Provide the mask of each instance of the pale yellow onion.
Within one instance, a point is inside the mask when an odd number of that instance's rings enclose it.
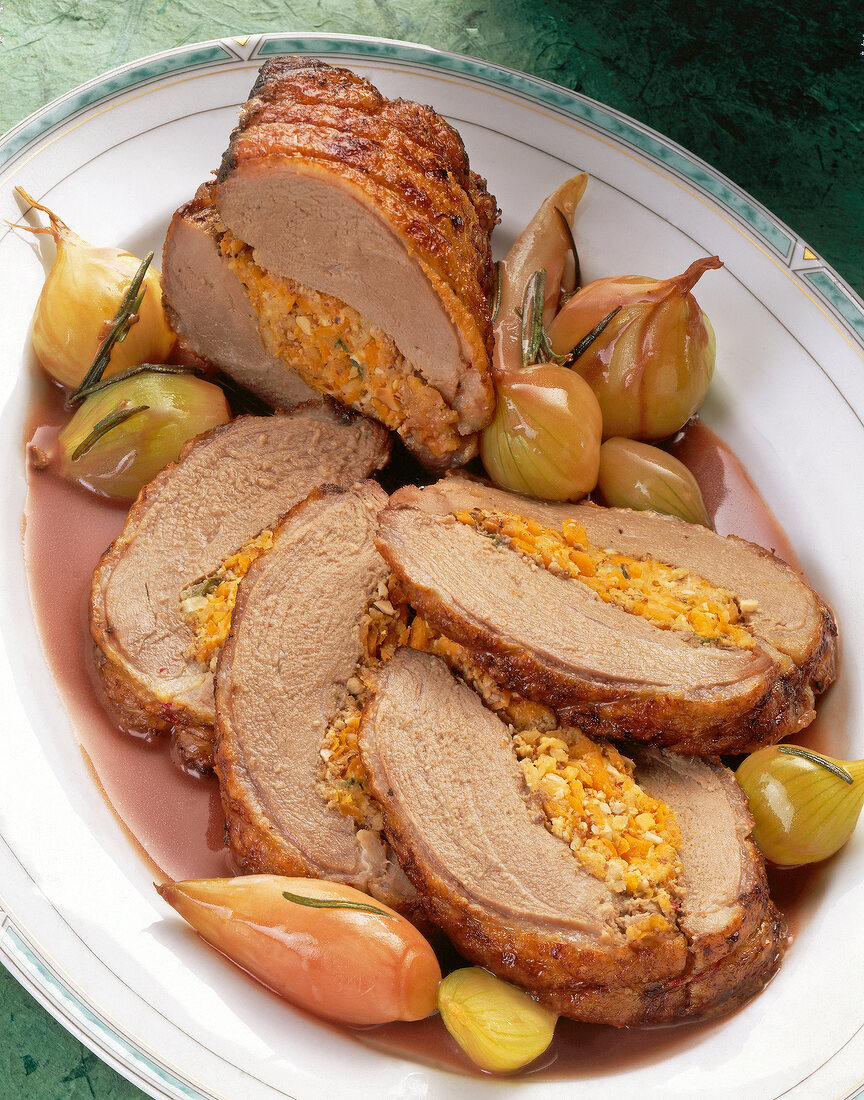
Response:
[[[194,880],[157,885],[158,892],[206,941],[255,978],[292,1003],[325,1018],[352,1025],[365,1026],[395,1021],[421,1019],[434,1013],[441,970],[431,946],[414,926],[389,907],[349,886],[333,882],[255,874],[229,879]]]
[[[557,1021],[557,1015],[531,998],[527,993],[479,968],[471,967],[453,971],[441,982],[438,993],[438,1007],[445,1026],[471,1060],[482,1069],[496,1073],[511,1073],[522,1068],[538,1058],[550,1046]]]
[[[496,373],[523,367],[521,349],[521,319],[517,311],[521,310],[526,286],[530,278],[541,269],[546,271],[544,321],[550,322],[557,308],[560,288],[570,244],[558,213],[558,209],[569,222],[585,191],[588,177],[584,173],[568,180],[547,198],[508,252],[500,267],[500,298],[494,327],[495,337],[493,368]]]
[[[579,500],[595,487],[598,472],[602,422],[599,406],[591,390],[577,374],[555,364],[547,363],[501,374],[496,380],[497,406],[493,423],[481,434],[480,453],[485,469],[495,484],[503,488],[550,500]]]
[[[856,825],[864,800],[864,760],[846,762],[791,745],[779,745],[762,748],[745,759],[736,770],[736,778],[747,796],[755,823],[753,834],[754,840],[767,859],[779,865],[796,866],[826,859],[839,850],[850,837]]]
[[[122,249],[94,247],[70,230],[56,214],[18,188],[23,198],[48,216],[50,225],[30,231],[51,235],[56,244],[56,256],[43,286],[33,317],[32,346],[38,360],[49,375],[66,387],[74,389],[81,383],[95,357],[112,319],[142,260]],[[142,285],[146,290],[135,322],[122,342],[113,347],[105,377],[144,362],[164,362],[173,348],[175,338],[163,311],[160,273],[150,265]]]
[[[637,510],[650,510],[678,517],[688,522],[708,527],[712,526],[698,485],[693,475],[683,463],[658,447],[621,437],[612,437],[604,442],[600,449],[600,461],[597,488],[606,505]]]
[[[86,398],[58,435],[58,462],[61,475],[103,495],[130,500],[170,462],[175,460],[188,440],[230,419],[231,414],[223,391],[217,386],[188,374],[167,374],[145,371],[128,378],[117,381]],[[147,405],[146,411],[138,412],[106,433],[78,458],[72,456],[103,418],[115,412],[123,412]]]
[[[549,327],[549,340],[555,354],[567,354],[617,306],[620,310],[575,362],[574,367],[588,382],[600,402],[604,421],[604,438],[616,436],[657,441],[676,433],[699,408],[709,387],[715,364],[715,339],[713,328],[690,291],[706,270],[723,266],[716,256],[696,260],[683,274],[663,281],[632,275],[599,279],[586,285],[567,302]]]

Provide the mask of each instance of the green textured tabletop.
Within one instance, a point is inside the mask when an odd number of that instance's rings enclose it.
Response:
[[[860,294],[864,295],[864,16],[861,0],[817,0],[806,5],[794,0],[764,0],[758,5],[702,0],[607,4],[574,0],[296,0],[282,5],[275,0],[130,0],[5,0],[0,6],[0,132],[8,128],[55,97],[110,68],[150,53],[202,40],[267,31],[324,31],[396,38],[468,54],[550,80],[604,102],[667,135],[734,180],[792,228]],[[126,1100],[143,1095],[71,1037],[0,966],[0,1100]]]

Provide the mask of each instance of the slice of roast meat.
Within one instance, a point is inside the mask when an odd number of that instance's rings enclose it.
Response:
[[[617,987],[589,986],[563,986],[540,995],[540,999],[559,1014],[584,1021],[610,1024],[618,1027],[664,1024],[690,1019],[708,1019],[735,1011],[760,992],[775,974],[783,956],[787,932],[785,922],[773,905],[769,903],[761,924],[746,940],[733,939],[730,952],[704,970],[696,972],[691,965],[681,977],[665,982],[653,982]]]
[[[635,777],[641,787],[673,809],[680,830],[682,873],[674,917],[652,937],[630,937],[627,932],[654,913],[652,900],[614,889],[577,862],[567,842],[549,831],[514,757],[509,730],[436,656],[401,648],[378,673],[375,691],[365,710],[360,733],[360,749],[372,790],[385,813],[387,834],[430,919],[447,933],[464,957],[525,988],[560,1013],[581,1020],[624,1026],[729,1011],[763,986],[780,961],[785,929],[768,896],[762,861],[748,835],[751,823],[745,800],[730,772],[714,761],[677,757],[661,749],[639,748]]]
[[[171,732],[183,764],[202,771],[212,766],[213,678],[211,663],[189,655],[196,637],[181,607],[181,597],[192,586],[204,582],[228,559],[324,482],[349,485],[384,465],[389,455],[389,436],[377,423],[361,418],[350,419],[317,403],[283,416],[239,418],[189,442],[178,459],[143,488],[131,510],[122,533],[101,559],[92,583],[89,621],[104,691],[126,729],[143,734]]]
[[[410,907],[413,891],[383,841],[380,822],[357,821],[327,798],[323,754],[324,735],[354,698],[349,690],[365,648],[367,611],[390,572],[373,545],[376,516],[388,497],[376,483],[370,481],[346,492],[327,486],[294,508],[274,532],[273,546],[254,563],[240,584],[229,638],[219,658],[216,682],[217,738],[216,763],[232,851],[244,872],[318,877],[349,884],[399,908]]]
[[[460,136],[430,108],[382,96],[366,79],[314,59],[280,57],[265,62],[231,139],[213,190],[213,200],[226,235],[220,246],[226,261],[243,281],[258,316],[263,342],[313,387],[396,429],[420,459],[435,468],[464,463],[476,450],[476,433],[490,421],[495,407],[490,368],[492,333],[489,300],[493,278],[490,239],[498,209],[483,180],[471,171]],[[187,261],[177,249],[166,254],[168,305],[184,327],[195,300],[174,301],[175,267]]]
[[[169,321],[184,345],[275,407],[286,411],[317,396],[281,359],[265,350],[258,329],[257,318],[242,282],[225,261],[220,249],[223,232],[210,200],[211,184],[204,184],[194,199],[180,207],[171,220],[163,252],[163,296]]]
[[[534,501],[456,475],[422,490],[410,486],[396,493],[381,518],[377,545],[398,576],[410,603],[441,633],[466,648],[471,660],[509,690],[556,709],[562,722],[580,726],[588,735],[656,743],[687,753],[712,754],[748,751],[796,732],[813,720],[813,697],[834,679],[836,659],[836,627],[829,608],[798,573],[764,549],[734,537],[722,538],[707,529],[654,513],[602,508],[592,504],[560,505]],[[514,514],[560,532],[565,521],[581,523],[591,544],[632,560],[662,562],[728,591],[746,613],[741,618],[750,648],[717,644],[683,630],[663,629],[651,621],[603,599],[586,584],[548,568],[499,539],[454,516],[481,510]]]

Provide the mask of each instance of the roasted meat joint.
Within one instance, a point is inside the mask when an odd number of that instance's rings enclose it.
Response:
[[[169,742],[179,782],[212,786],[211,832],[234,877],[162,881],[158,892],[223,953],[298,1006],[351,1026],[442,1016],[463,1067],[510,1073],[535,1061],[549,1046],[559,1017],[620,1028],[706,1019],[734,1011],[766,987],[789,946],[789,922],[770,897],[765,857],[786,866],[829,857],[848,839],[861,805],[864,768],[784,743],[813,721],[818,698],[839,674],[835,613],[786,556],[720,526],[694,470],[675,455],[675,441],[704,427],[693,420],[714,372],[715,335],[692,293],[698,280],[723,274],[719,257],[699,257],[678,277],[606,276],[582,286],[575,220],[589,178],[582,172],[558,185],[497,266],[490,245],[499,210],[454,128],[430,107],[382,95],[366,78],[309,57],[275,57],[263,66],[213,176],[175,212],[166,233],[161,284],[145,259],[129,284],[118,276],[114,337],[150,324],[164,345],[157,363],[114,363],[102,324],[79,341],[96,360],[43,364],[79,407],[59,435],[60,459],[43,449],[33,480],[57,476],[131,504],[121,535],[87,564],[89,623],[100,693],[118,741]],[[26,192],[61,249],[90,247]]]
[[[264,64],[214,181],[174,215],[165,247],[163,273],[169,319],[190,347],[269,400],[281,405],[309,386],[394,429],[426,465],[441,468],[461,464],[476,453],[476,434],[490,422],[495,404],[490,372],[492,332],[489,302],[494,277],[489,237],[498,217],[496,201],[470,167],[460,137],[436,112],[419,104],[384,98],[366,79],[308,58],[278,58]]]

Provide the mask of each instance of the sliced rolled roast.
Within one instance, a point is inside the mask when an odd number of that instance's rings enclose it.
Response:
[[[200,771],[212,766],[213,688],[214,646],[196,634],[194,615],[214,596],[222,597],[220,568],[239,553],[241,569],[257,551],[243,549],[310,492],[324,482],[349,485],[384,465],[389,455],[389,437],[380,425],[363,418],[349,418],[317,403],[278,417],[241,417],[187,443],[179,458],[140,491],[121,535],[106,552],[94,574],[91,591],[90,624],[102,686],[126,728],[141,733],[171,732],[183,763]],[[229,582],[225,618],[231,617]]]
[[[586,504],[556,505],[519,496],[455,475],[423,490],[408,486],[395,494],[381,518],[377,545],[399,579],[407,600],[437,631],[463,648],[469,660],[503,687],[556,710],[560,720],[581,727],[588,735],[655,743],[687,753],[712,754],[748,751],[794,733],[812,721],[814,695],[835,678],[837,631],[830,609],[798,573],[763,548],[671,517]],[[688,601],[686,623],[665,612]],[[650,586],[630,591],[636,573],[653,579]],[[600,576],[615,590],[598,592]],[[712,609],[724,603],[719,619]]]
[[[387,502],[386,494],[376,483],[368,482],[346,491],[327,486],[296,506],[274,531],[273,546],[254,563],[240,584],[229,638],[220,656],[216,680],[217,739],[216,764],[232,852],[245,872],[311,876],[349,884],[403,910],[417,900],[383,839],[381,820],[364,820],[362,801],[347,794],[365,783],[357,765],[350,766],[350,730],[359,724],[359,709],[353,697],[363,690],[357,676],[358,664],[369,655],[370,607],[375,601],[385,607],[387,567],[376,550],[373,539],[378,510]],[[369,817],[380,818],[380,810],[366,801]]]
[[[213,312],[205,298],[233,296],[239,279],[250,302],[269,359],[261,363],[269,391],[277,378],[270,360],[277,360],[309,386],[387,424],[429,466],[441,468],[463,463],[476,452],[476,433],[491,420],[495,405],[490,373],[492,335],[489,301],[493,276],[490,241],[498,210],[483,181],[471,171],[460,136],[432,109],[401,100],[388,101],[366,79],[310,58],[279,58],[265,62],[233,134],[211,194],[219,224],[201,228],[200,215],[183,208],[174,219],[165,248],[163,271],[168,311],[193,347]],[[240,355],[223,346],[219,364],[231,374]],[[225,275],[216,274],[210,240],[217,242]],[[244,384],[257,388],[245,368]]]
[[[173,216],[166,239],[163,264],[163,296],[171,325],[185,346],[204,359],[219,367],[242,385],[279,409],[287,410],[318,396],[295,372],[285,369],[284,363],[265,348],[258,329],[257,317],[241,280],[225,261],[220,246],[224,231],[212,206],[211,195],[212,184],[204,184],[194,199],[180,207]]]
[[[642,747],[635,756],[637,785],[673,811],[680,836],[676,841],[681,868],[664,894],[615,879],[611,861],[595,873],[573,853],[582,841],[569,842],[549,829],[536,791],[530,792],[511,744],[511,730],[434,656],[403,648],[377,673],[375,691],[363,714],[359,745],[372,790],[384,811],[387,835],[429,918],[443,929],[466,958],[527,989],[558,1012],[575,1019],[621,1026],[728,1012],[763,987],[781,960],[785,929],[768,896],[762,860],[749,837],[751,822],[744,798],[731,773],[717,762],[676,756],[664,750]],[[607,829],[619,827],[624,806],[599,799]],[[584,827],[585,843],[603,830]],[[644,832],[651,845],[665,838]]]

